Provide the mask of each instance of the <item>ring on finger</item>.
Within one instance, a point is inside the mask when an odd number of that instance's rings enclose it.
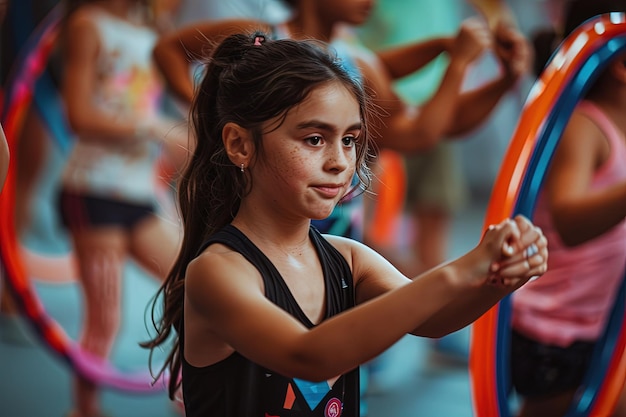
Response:
[[[524,253],[526,258],[529,258],[533,256],[538,253],[538,248],[535,243],[532,243],[531,245],[526,248]]]

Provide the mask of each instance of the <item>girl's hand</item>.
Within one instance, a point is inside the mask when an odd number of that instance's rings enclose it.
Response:
[[[195,140],[191,135],[192,131],[188,128],[188,124],[182,121],[162,117],[164,118],[154,119],[151,124],[152,128],[152,139],[162,144],[166,157],[176,172],[179,173],[183,172],[193,152]]]
[[[532,63],[532,58],[531,48],[526,38],[516,29],[503,23],[499,23],[494,31],[495,45],[495,52],[499,59],[508,77],[514,81],[529,73]]]
[[[186,126],[185,122],[176,120],[163,116],[161,117],[150,117],[141,119],[137,122],[135,136],[137,140],[144,141],[153,141],[159,143],[165,143],[178,133],[175,131],[181,126]]]
[[[546,272],[548,256],[547,241],[540,228],[533,225],[526,217],[519,215],[513,220],[519,232],[517,236],[513,235],[508,239],[503,242],[502,251],[503,255],[500,259],[496,259],[491,265],[490,270],[489,282],[494,285],[501,287],[518,287],[522,285],[532,278],[536,278]]]
[[[470,18],[462,22],[461,26],[452,44],[451,50],[449,51],[451,60],[459,61],[466,66],[480,57],[484,51],[490,48],[492,44],[492,37],[491,33],[486,25],[478,19]]]

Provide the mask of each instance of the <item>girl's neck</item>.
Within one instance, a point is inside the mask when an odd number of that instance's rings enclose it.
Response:
[[[135,0],[99,0],[92,3],[105,10],[109,13],[115,16],[125,20],[135,21],[140,20],[140,14],[141,6],[139,2]]]
[[[320,16],[314,4],[310,2],[305,5],[295,12],[293,16],[287,23],[288,29],[292,38],[297,39],[312,38],[326,42],[331,42],[335,34],[338,22],[324,21]]]
[[[240,207],[238,214],[232,221],[232,225],[236,227],[249,238],[258,246],[264,250],[278,251],[284,253],[289,253],[300,250],[309,243],[308,233],[309,234],[310,221],[304,219],[291,221],[287,219],[278,217],[274,215],[266,216],[262,215],[262,210],[255,210],[251,216],[245,213],[249,211],[244,207]]]

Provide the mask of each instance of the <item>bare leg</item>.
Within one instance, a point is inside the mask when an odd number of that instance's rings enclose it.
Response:
[[[169,272],[177,256],[182,238],[182,228],[177,224],[163,218],[157,216],[153,216],[140,223],[133,229],[130,242],[130,251],[133,257],[145,268],[156,277],[163,281]]]
[[[428,270],[442,263],[447,259],[448,241],[450,222],[450,215],[442,209],[434,208],[420,208],[416,209],[415,216],[418,232],[414,242],[414,252],[421,265],[421,272]]]
[[[123,265],[127,249],[126,236],[124,232],[119,229],[109,228],[78,232],[73,235],[76,254],[79,264],[80,278],[84,299],[84,321],[80,340],[80,344],[83,350],[105,361],[109,356],[120,325],[121,315],[121,290]],[[79,377],[76,382],[76,411],[72,416],[85,417],[98,415],[100,408],[98,386],[92,382]]]

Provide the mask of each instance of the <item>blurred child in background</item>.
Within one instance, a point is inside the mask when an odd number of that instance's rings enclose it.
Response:
[[[577,106],[564,130],[547,175],[534,215],[535,222],[545,233],[549,241],[550,255],[547,273],[540,279],[530,283],[513,296],[513,308],[511,366],[514,386],[523,399],[519,417],[558,417],[566,414],[588,369],[595,345],[604,330],[626,267],[626,120],[623,116],[626,109],[626,54],[621,54],[610,62]],[[586,20],[600,14],[611,12],[626,12],[626,0],[572,0],[566,4],[562,37],[566,36]],[[623,393],[613,417],[626,417],[626,397]],[[537,53],[539,71],[550,56]],[[543,48],[551,55],[551,48]]]
[[[163,280],[172,264],[179,245],[180,233],[178,223],[161,217],[157,200],[159,182],[157,161],[162,153],[167,154],[176,167],[182,170],[187,158],[187,131],[161,113],[163,83],[151,60],[157,33],[150,19],[151,3],[144,0],[67,0],[67,15],[61,35],[64,60],[62,92],[70,124],[77,137],[63,173],[59,200],[62,220],[71,235],[78,266],[80,282],[84,299],[84,320],[80,341],[82,349],[96,357],[107,358],[111,352],[120,323],[123,267],[130,256],[153,275]],[[76,407],[71,417],[93,417],[101,414],[97,384],[79,377],[76,382]]]

